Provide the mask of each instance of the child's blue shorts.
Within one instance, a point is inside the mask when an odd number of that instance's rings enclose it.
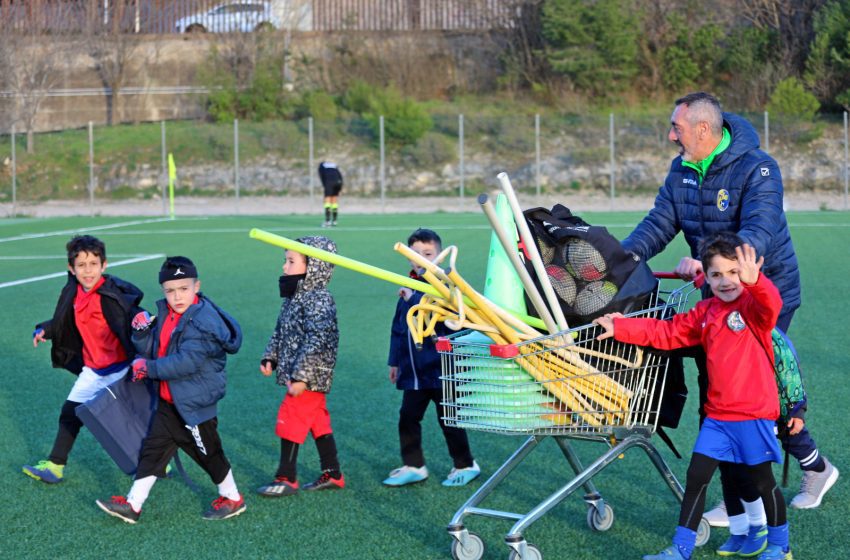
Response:
[[[737,421],[723,421],[710,418],[706,418],[699,432],[693,451],[708,456],[724,462],[739,463],[750,465],[756,465],[768,461],[782,463],[781,451],[775,433],[775,421],[760,419]]]

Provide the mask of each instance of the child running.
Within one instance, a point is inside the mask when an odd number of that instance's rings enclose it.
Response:
[[[300,488],[306,491],[310,491],[345,488],[345,482],[339,463],[326,400],[332,384],[339,340],[335,302],[327,287],[333,272],[333,264],[287,249],[283,269],[284,275],[279,278],[280,295],[283,301],[274,331],[266,347],[260,366],[261,374],[269,376],[276,371],[277,383],[286,387],[286,393],[278,412],[276,433],[280,440],[280,461],[273,481],[256,491],[263,496],[278,497],[296,494],[299,489],[297,478],[297,458],[300,447],[306,439],[308,433],[312,433],[319,455],[322,472],[318,479]],[[336,254],[336,246],[332,240],[322,236],[298,238],[298,242]]]
[[[480,468],[472,456],[465,429],[447,426],[443,419],[441,381],[441,361],[434,342],[429,338],[423,341],[422,349],[415,348],[407,324],[408,310],[420,302],[423,293],[401,287],[391,330],[389,357],[389,380],[403,391],[402,402],[399,414],[398,429],[403,466],[393,470],[382,483],[388,486],[402,486],[425,481],[429,475],[422,448],[421,422],[431,402],[437,407],[437,418],[453,462],[453,467],[442,484],[446,486],[464,486],[480,475]],[[441,237],[432,230],[419,228],[408,237],[408,247],[432,262],[442,250]],[[421,280],[421,269],[412,261],[410,277]],[[448,330],[441,323],[436,327],[439,335],[447,334]]]
[[[705,240],[701,247],[700,256],[713,297],[700,301],[689,313],[677,315],[670,321],[652,319],[624,318],[619,314],[610,314],[595,320],[604,330],[599,339],[613,337],[619,341],[667,350],[701,344],[707,353],[709,387],[705,409],[707,417],[700,429],[687,473],[686,489],[672,545],[658,554],[643,556],[644,560],[690,560],[696,540],[696,531],[705,507],[705,492],[720,461],[745,465],[750,479],[764,502],[767,516],[767,545],[758,560],[791,560],[785,502],[772,473],[771,462],[781,463],[781,453],[774,432],[774,424],[779,414],[779,400],[774,373],[771,334],[783,303],[777,289],[760,271],[764,258],[756,258],[755,250],[733,233],[721,233]]]
[[[140,311],[139,305],[144,295],[137,287],[116,277],[104,274],[107,267],[106,247],[102,241],[89,235],[74,236],[66,245],[69,272],[67,282],[62,290],[52,319],[37,325],[33,334],[33,347],[47,340],[52,340],[51,356],[53,367],[66,369],[78,376],[60,412],[58,432],[48,459],[23,467],[24,474],[46,483],[54,484],[64,481],[64,470],[71,450],[83,423],[75,414],[76,407],[90,400],[99,390],[120,379],[127,373],[134,351],[131,339],[131,320]]]
[[[97,500],[96,504],[105,512],[130,524],[135,524],[139,519],[142,507],[158,477],[163,477],[170,460],[179,448],[188,454],[209,476],[218,489],[219,496],[202,518],[209,520],[223,520],[239,515],[246,510],[245,502],[238,490],[218,433],[217,404],[226,394],[226,354],[236,354],[241,345],[242,336],[239,323],[200,292],[201,285],[194,262],[184,256],[167,257],[160,270],[158,278],[166,298],[157,302],[157,317],[135,321],[133,338],[139,357],[132,362],[133,382],[148,378],[159,382],[159,402],[150,430],[142,445],[137,473],[127,497],[113,496],[110,501]]]

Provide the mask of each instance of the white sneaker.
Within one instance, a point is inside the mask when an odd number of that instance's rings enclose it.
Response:
[[[839,477],[839,471],[824,457],[826,467],[823,472],[807,471],[803,471],[800,492],[791,500],[790,507],[798,509],[808,509],[817,508],[821,503],[823,497],[828,490],[832,487]]]
[[[402,486],[422,482],[428,478],[429,474],[427,467],[424,466],[419,468],[405,465],[390,472],[388,478],[383,481],[383,484],[389,486]]]
[[[725,502],[721,499],[719,503],[711,510],[704,513],[703,517],[708,521],[710,526],[717,527],[729,527],[729,521]]]
[[[452,468],[446,479],[442,483],[443,486],[464,486],[479,476],[481,471],[479,466],[476,461],[473,461],[473,465],[469,467],[461,469]]]

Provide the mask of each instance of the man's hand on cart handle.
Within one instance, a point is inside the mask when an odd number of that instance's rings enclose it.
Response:
[[[692,281],[704,272],[701,261],[688,257],[683,257],[676,267],[674,271],[677,276],[687,281]]]
[[[598,325],[604,329],[604,332],[597,336],[597,340],[603,340],[614,336],[614,319],[624,317],[622,313],[609,313],[592,321],[594,324]]]

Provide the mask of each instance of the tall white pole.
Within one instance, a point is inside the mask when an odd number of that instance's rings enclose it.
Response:
[[[168,195],[167,193],[168,181],[167,146],[166,141],[166,124],[164,120],[161,123],[161,170],[162,192],[162,207],[164,216],[168,215]]]
[[[848,136],[848,113],[846,110],[843,115],[844,133],[844,210],[848,210],[848,183],[850,175],[850,162],[848,162],[848,145],[849,141]]]
[[[16,134],[15,125],[12,125],[11,132],[11,163],[12,185],[12,217],[16,217],[16,151],[15,138]],[[845,124],[846,122],[846,115],[845,117]]]
[[[463,200],[465,193],[465,173],[464,150],[464,115],[460,113],[458,123],[459,158],[459,169],[460,177],[459,192],[461,201]]]
[[[92,217],[94,214],[94,191],[95,187],[94,170],[94,159],[93,136],[93,125],[92,121],[88,121],[88,128],[89,152],[89,184],[90,206],[90,213]]]
[[[238,208],[240,197],[240,179],[239,156],[239,136],[238,119],[234,119],[234,170],[235,192],[236,204],[238,213]]]
[[[536,196],[539,197],[541,193],[541,160],[540,137],[540,115],[535,113],[535,164],[536,162],[535,170],[535,174]]]
[[[385,138],[384,117],[382,114],[379,118],[380,140],[380,190],[381,204],[382,212],[385,208]]]
[[[308,174],[309,180],[309,195],[311,206],[314,200],[314,190],[315,180],[314,175],[315,171],[314,160],[314,140],[313,117],[308,117],[308,125],[309,163],[309,170]]]
[[[770,152],[770,138],[769,119],[769,115],[768,111],[764,111],[764,148],[765,152]]]
[[[610,160],[610,188],[611,208],[614,209],[615,203],[615,139],[614,118],[614,114],[610,112],[609,117]]]

